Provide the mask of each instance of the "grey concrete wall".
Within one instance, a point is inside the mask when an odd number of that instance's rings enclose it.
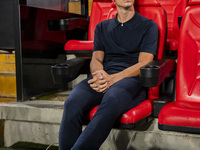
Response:
[[[22,102],[5,104],[1,104],[0,107],[0,120],[3,121],[4,127],[3,137],[4,141],[4,147],[8,147],[15,143],[19,141],[31,142],[35,143],[48,144],[58,143],[58,133],[61,120],[63,111],[63,106],[64,102],[41,101],[31,101],[27,102]]]
[[[4,143],[5,147],[8,147],[20,141],[28,142],[39,143],[49,145],[51,144],[58,145],[58,138],[59,124],[51,124],[45,123],[33,122],[15,121],[7,120],[6,122],[5,120],[4,139]]]
[[[29,102],[20,103],[4,104],[0,104],[0,116],[1,124],[3,124],[1,128],[4,130],[0,136],[4,136],[0,138],[0,139],[4,139],[5,146],[9,146],[19,141],[33,142],[34,143],[49,144],[58,143],[58,135],[60,123],[62,115],[63,102],[37,101],[31,101]],[[200,134],[191,134],[175,132],[168,132],[159,130],[157,126],[157,119],[154,119],[153,121],[141,127],[134,130],[113,129],[108,137],[99,150],[153,150],[157,149],[170,150],[200,150]]]

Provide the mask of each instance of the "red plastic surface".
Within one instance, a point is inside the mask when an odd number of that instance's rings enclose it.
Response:
[[[139,105],[125,113],[118,119],[118,122],[125,124],[128,124],[137,122],[143,118],[147,117],[148,116],[152,113],[152,100],[146,100],[144,101]],[[91,120],[95,113],[96,113],[98,106],[97,106],[93,108],[87,116],[87,119],[90,120]]]
[[[169,125],[179,126],[196,127],[200,127],[200,103],[189,102],[185,102],[175,101],[176,102],[172,102],[165,105],[161,111],[159,115],[158,121],[160,124]]]
[[[179,47],[180,53],[178,54],[177,77],[177,101],[182,100],[180,101],[196,102],[200,102],[200,52],[199,54],[200,46],[200,5],[198,6],[189,6],[187,10],[186,11],[186,15],[183,17],[180,38],[180,43]]]
[[[200,0],[189,0],[188,5],[200,5]]]
[[[166,46],[167,50],[171,50],[175,51],[178,50],[179,30],[178,17],[184,16],[183,15],[184,11],[187,6],[187,1],[189,0],[158,0],[163,8],[166,10],[167,16],[168,31],[167,38],[167,44]]]
[[[100,0],[94,0],[92,6],[90,18],[89,27],[88,36],[88,40],[94,40],[94,31],[96,27],[97,24],[102,21],[107,19],[107,15],[109,11],[112,7],[111,8],[112,0],[104,0],[98,1]]]
[[[92,6],[90,19],[89,26],[88,35],[88,39],[89,41],[93,41],[94,39],[94,31],[96,27],[96,26],[99,22],[104,20],[107,19],[113,18],[116,14],[116,12],[112,13],[114,15],[110,15],[108,16],[109,11],[113,9],[116,6],[114,2],[111,1],[113,0],[94,0]],[[152,7],[160,6],[160,2],[159,4],[157,0],[136,0],[135,3],[136,6],[154,6]],[[73,41],[74,42],[68,41],[65,45],[64,49],[67,51],[68,50],[82,50],[81,47],[75,46],[71,46],[69,45],[74,43],[72,42],[78,43],[78,40],[77,42]],[[87,49],[87,44],[84,48],[84,50],[91,50],[91,48],[89,46]],[[164,42],[161,42],[163,45],[164,47]],[[76,49],[72,49],[72,47],[74,48],[78,48]],[[146,13],[145,13],[143,14],[148,14]],[[154,17],[153,14],[152,17]],[[163,32],[161,32],[162,34],[163,34]],[[159,17],[158,20],[160,19]],[[159,57],[161,58],[160,55]],[[163,55],[162,53],[161,55]]]
[[[75,50],[73,51],[80,50],[92,50],[93,48],[93,44],[94,46],[93,41],[89,41],[79,40],[71,40],[66,43],[68,44],[65,44],[65,51],[66,49],[69,50]]]
[[[111,8],[112,8],[111,3],[112,5],[112,0],[94,0],[92,6],[90,18],[89,24],[88,35],[88,41],[93,41],[94,39],[94,31],[96,27],[97,24],[102,21],[107,19],[107,15]],[[92,44],[90,43],[89,45],[86,41],[87,44],[84,46],[82,45],[83,41],[80,41],[81,44],[79,48],[79,45],[73,45],[73,46],[70,44],[75,44],[79,43],[78,39],[77,41],[73,40],[74,41],[68,41],[65,45],[64,49],[67,51],[68,50],[92,50],[91,46]],[[73,47],[74,49],[71,48]],[[85,49],[80,49],[83,48]]]
[[[136,0],[134,4],[134,6],[160,6],[160,3],[156,0],[148,0],[150,1],[144,0]],[[115,6],[116,8],[116,5],[114,1],[112,4],[113,9]]]
[[[135,0],[135,4],[133,5],[138,6],[160,6],[160,2],[159,4],[158,0]]]
[[[180,33],[179,49],[178,56],[177,68],[176,89],[176,101],[168,104],[164,106],[159,115],[159,124],[185,127],[189,126],[190,127],[200,127],[200,5],[194,5],[187,8],[184,16],[182,22]]]

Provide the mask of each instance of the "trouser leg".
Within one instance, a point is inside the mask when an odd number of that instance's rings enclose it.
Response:
[[[130,109],[136,106],[144,100],[146,96],[146,92],[141,86],[139,81],[134,79],[135,78],[126,78],[116,83],[112,86],[110,88],[105,94],[100,105],[99,106],[96,113],[91,121],[86,128],[79,137],[77,141],[73,147],[72,146],[72,150],[98,150],[101,145],[107,137],[115,122],[118,117]]]
[[[85,112],[90,110],[91,109],[95,106],[99,104],[102,98],[102,94],[96,92],[88,85],[87,80],[84,80],[75,87],[70,94],[64,105],[64,110],[60,128],[59,135],[59,149],[62,150],[70,150],[78,138],[82,131],[82,123],[83,117]]]

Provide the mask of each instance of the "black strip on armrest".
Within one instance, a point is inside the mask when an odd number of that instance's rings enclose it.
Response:
[[[178,21],[179,29],[180,29],[182,18],[182,16],[180,16],[178,17]]]
[[[82,66],[83,68],[86,64],[89,67],[90,58],[74,58],[69,60],[64,63],[58,64],[51,67],[52,74],[54,82],[54,83],[59,84],[66,84],[71,81],[75,79],[75,78],[79,76],[82,69]]]
[[[166,59],[162,59],[158,60],[154,60],[145,66],[140,68],[140,73],[142,85],[145,87],[155,87],[161,84],[168,75],[173,71],[175,71],[176,67],[176,62],[174,60]]]

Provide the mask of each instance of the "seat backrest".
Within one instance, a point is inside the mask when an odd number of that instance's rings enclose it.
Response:
[[[107,17],[108,13],[111,8],[111,6],[112,0],[93,0],[91,11],[89,26],[88,35],[88,40],[93,41],[94,39],[94,31],[96,27],[97,24],[102,21],[107,19]]]
[[[135,0],[135,10],[140,14],[143,16],[148,18],[152,20],[156,23],[157,23],[159,31],[158,49],[157,52],[157,59],[162,59],[163,57],[164,49],[166,41],[166,37],[167,23],[165,10],[161,7],[160,3],[156,0]],[[116,15],[117,11],[115,5],[112,5],[113,9],[112,8],[108,14],[108,19],[112,18]]]
[[[181,27],[180,31],[179,48],[177,67],[177,75],[176,82],[177,80],[177,85],[176,90],[177,88],[176,101],[181,101],[200,102],[200,0],[190,0],[188,4],[189,4],[182,19]]]
[[[188,0],[158,0],[162,7],[166,10],[167,14],[168,33],[168,36],[172,36],[178,40],[179,33],[179,29],[178,18],[179,17],[183,16],[183,14],[187,5]],[[172,38],[173,37],[169,37],[170,38]]]
[[[159,31],[159,37],[158,44],[157,55],[155,59],[162,59],[163,57],[164,49],[166,41],[166,37],[167,23],[165,10],[161,7],[160,3],[156,0],[136,0],[134,6],[135,6],[135,10],[140,14],[152,20],[157,23]],[[149,88],[148,95],[148,96],[150,99],[154,99],[159,98],[159,87],[151,87],[153,88]],[[117,13],[116,6],[114,5],[111,6],[113,7],[110,11],[108,15],[108,19],[111,18],[113,18],[116,14]]]
[[[165,47],[166,41],[167,23],[166,15],[165,10],[161,7],[160,6],[158,1],[156,0],[147,0],[149,1],[149,4],[147,3],[142,3],[143,1],[145,2],[145,0],[139,0],[138,3],[135,4],[135,8],[138,13],[152,20],[156,23],[157,23],[159,32],[159,36],[157,54],[157,59],[162,59]],[[151,1],[153,2],[151,3],[150,3]]]

